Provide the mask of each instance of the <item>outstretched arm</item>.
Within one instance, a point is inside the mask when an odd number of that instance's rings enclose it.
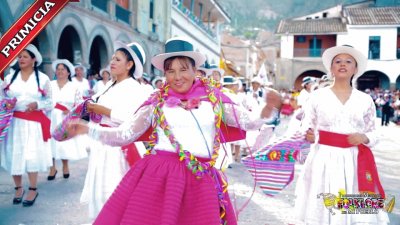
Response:
[[[280,94],[276,91],[272,89],[268,89],[266,96],[267,100],[267,104],[262,108],[260,115],[254,116],[247,110],[242,107],[230,104],[224,104],[225,110],[225,115],[226,123],[230,126],[239,127],[245,130],[255,130],[260,128],[263,124],[268,123],[275,120],[279,115],[279,111],[282,104],[282,100]]]
[[[83,124],[82,122],[70,124],[68,128],[68,134],[73,136],[74,135],[83,134],[87,133],[91,138],[98,140],[105,144],[113,146],[123,146],[135,141],[137,139],[151,126],[153,106],[149,105],[150,106],[144,106],[137,111],[130,120],[123,123],[118,127],[111,128],[105,127],[101,127],[95,124],[88,125],[87,123]]]

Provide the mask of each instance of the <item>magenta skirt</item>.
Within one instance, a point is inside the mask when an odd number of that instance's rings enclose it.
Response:
[[[157,225],[202,225],[207,224],[212,225],[216,225],[220,224],[220,206],[216,187],[216,182],[210,175],[206,174],[198,180],[187,167],[184,163],[180,161],[177,154],[164,151],[158,151],[156,155],[149,155],[140,160],[129,170],[104,206],[93,224],[96,225],[110,225],[129,224],[148,225],[152,224]],[[227,191],[224,195],[226,210],[226,220],[228,225],[237,224],[236,216],[231,203]]]

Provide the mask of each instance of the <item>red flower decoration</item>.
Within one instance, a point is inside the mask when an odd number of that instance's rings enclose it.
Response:
[[[184,108],[188,110],[195,109],[193,108],[198,108],[200,103],[200,99],[199,98],[195,98],[193,99],[189,99],[187,102],[185,107]]]

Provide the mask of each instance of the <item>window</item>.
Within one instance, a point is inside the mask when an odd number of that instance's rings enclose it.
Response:
[[[203,9],[203,4],[201,3],[199,3],[199,18],[202,19]]]
[[[369,39],[369,49],[368,58],[371,59],[380,59],[380,36],[370,36]]]
[[[297,36],[297,42],[300,43],[304,43],[306,41],[306,37],[304,36]]]
[[[317,39],[315,36],[312,40],[309,40],[309,56],[312,57],[321,57],[321,51],[322,43],[321,39]]]
[[[153,19],[154,15],[154,11],[153,13],[154,9],[154,0],[150,0],[150,7],[149,11],[150,9],[149,15],[150,19]]]
[[[192,12],[194,11],[195,1],[196,0],[191,0],[190,9],[191,13]]]
[[[326,12],[325,11],[322,15],[323,18],[327,18],[328,13]]]

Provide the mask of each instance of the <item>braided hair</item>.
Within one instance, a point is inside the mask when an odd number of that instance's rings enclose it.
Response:
[[[34,66],[34,68],[36,80],[38,87],[38,91],[42,93],[43,95],[43,92],[40,87],[39,73],[37,63],[37,61],[35,61]],[[18,74],[21,70],[19,67],[14,71],[14,75],[13,73],[10,83],[5,87],[3,91],[6,93],[11,85],[15,80]],[[36,58],[34,54],[30,51],[26,49],[25,50],[30,56],[32,58]]]

